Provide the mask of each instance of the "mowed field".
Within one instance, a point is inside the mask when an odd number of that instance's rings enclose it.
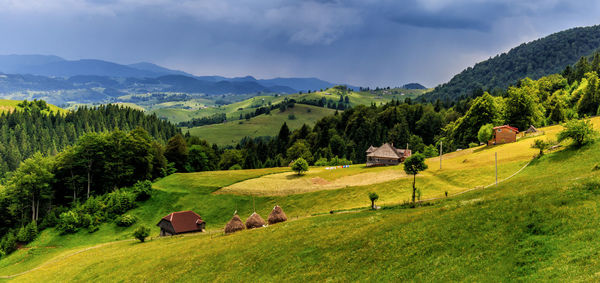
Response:
[[[157,192],[149,202],[168,199],[161,194],[175,195],[179,193],[195,199],[189,203],[175,198],[169,200],[174,205],[195,205],[200,215],[210,215],[210,210],[222,210],[223,217],[208,220],[210,233],[153,239],[145,243],[130,241],[116,242],[88,250],[73,248],[37,270],[15,277],[16,281],[176,281],[308,281],[494,281],[596,281],[600,279],[599,242],[594,240],[600,237],[600,171],[593,170],[600,159],[600,147],[595,143],[579,149],[564,149],[534,160],[520,173],[496,186],[434,201],[430,205],[412,209],[389,202],[390,198],[406,199],[410,192],[408,178],[404,177],[379,184],[277,196],[255,196],[215,193],[229,182],[217,180],[228,177],[239,181],[278,176],[276,169],[249,172],[239,171],[229,177],[227,172],[175,174],[156,183]],[[494,151],[498,153],[500,167],[518,169],[530,160],[535,151],[528,147],[534,139],[526,138],[512,144],[483,149],[479,148],[449,154],[440,171],[435,159],[428,160],[430,168],[417,181],[425,199],[453,186],[466,188],[491,183],[486,165],[493,162]],[[226,236],[217,231],[231,215],[232,206],[237,205],[243,220],[252,212],[252,205],[265,218],[274,203],[280,204],[288,214],[290,221],[260,229],[240,232]],[[304,210],[314,213],[333,206],[365,207],[370,204],[365,193],[379,189],[381,210],[306,217],[301,216]],[[15,267],[32,260],[39,254],[20,250],[21,258],[10,267],[4,264],[11,256],[1,261],[0,274],[5,275],[20,269]],[[546,138],[552,138],[560,127],[545,128]],[[237,200],[221,207],[219,203],[228,198]],[[377,168],[372,173],[390,174],[386,169]],[[340,202],[347,193],[361,192]],[[317,171],[316,175],[305,177],[328,176]],[[207,201],[206,209],[198,202]],[[503,176],[511,176],[507,168]],[[29,248],[38,252],[42,248]]]
[[[285,121],[291,130],[299,128],[304,124],[312,125],[318,120],[328,115],[334,114],[335,110],[308,105],[296,104],[294,108],[290,108],[283,112],[278,109],[272,110],[270,115],[265,114],[254,117],[249,120],[237,120],[224,123],[191,128],[189,130],[190,134],[220,145],[227,145],[234,144],[245,137],[276,136]],[[294,115],[296,119],[290,119],[288,115]],[[188,130],[187,128],[182,128],[184,132]]]

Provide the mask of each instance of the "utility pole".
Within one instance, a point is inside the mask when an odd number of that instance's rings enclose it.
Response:
[[[439,154],[440,168],[439,168],[441,171],[442,167],[442,153],[443,155],[442,146],[442,141],[440,141],[440,154]]]
[[[497,152],[495,152],[495,173],[496,187],[498,183],[498,169],[497,156]]]

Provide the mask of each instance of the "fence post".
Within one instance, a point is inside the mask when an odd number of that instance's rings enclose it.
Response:
[[[498,169],[497,156],[497,152],[495,152],[495,183],[497,187],[498,184]]]

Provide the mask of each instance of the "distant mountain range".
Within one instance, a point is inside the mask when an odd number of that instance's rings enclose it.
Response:
[[[231,78],[219,76],[196,76],[182,71],[169,69],[152,63],[144,62],[126,65],[96,59],[68,60],[52,55],[0,55],[0,73],[18,75],[8,77],[12,79],[20,78],[16,81],[7,81],[6,77],[0,86],[1,91],[22,89],[33,90],[54,90],[60,85],[66,88],[76,88],[81,85],[88,86],[117,88],[142,91],[173,91],[214,95],[231,93],[236,94],[244,94],[260,92],[265,93],[291,93],[328,88],[337,84],[314,78],[288,78],[256,79],[251,76]],[[41,76],[48,77],[44,80]]]

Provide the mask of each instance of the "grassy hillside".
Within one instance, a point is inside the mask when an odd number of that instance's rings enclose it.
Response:
[[[437,99],[455,101],[462,95],[470,95],[475,89],[492,90],[496,88],[503,89],[526,77],[537,79],[543,76],[562,72],[565,67],[574,63],[583,56],[589,56],[600,47],[600,25],[589,27],[575,28],[556,33],[531,42],[522,44],[506,53],[501,54],[470,67],[455,76],[448,82],[437,87],[432,91],[422,97],[425,101],[433,101]]]
[[[24,101],[20,100],[16,100],[0,99],[0,112],[17,110],[19,109],[18,104]],[[67,111],[63,109],[51,104],[48,104],[50,111],[57,112],[64,112]]]
[[[161,217],[173,211],[192,209],[200,214],[206,220],[209,231],[218,232],[236,209],[244,218],[251,214],[253,207],[265,218],[275,204],[282,205],[291,220],[329,211],[362,208],[369,204],[367,193],[373,191],[380,195],[379,205],[391,205],[402,203],[410,198],[411,178],[402,177],[402,167],[366,168],[362,165],[354,165],[348,169],[325,170],[321,168],[312,168],[306,175],[299,177],[286,173],[287,168],[206,172],[171,175],[154,184],[156,190],[151,199],[129,213],[138,217],[139,221],[133,227],[123,228],[111,223],[103,224],[97,232],[90,234],[84,230],[72,235],[61,236],[53,229],[46,230],[25,249],[21,249],[0,261],[0,275],[14,274],[28,270],[54,259],[62,262],[61,258],[74,252],[101,243],[131,238],[131,232],[140,224],[152,226],[152,235],[158,235],[158,228],[154,226]],[[536,150],[528,148],[534,139],[523,139],[516,143],[489,148],[471,149],[444,155],[443,169],[439,170],[438,159],[428,159],[429,169],[419,176],[417,185],[422,191],[422,199],[441,197],[447,190],[451,195],[494,182],[493,152],[499,152],[499,176],[501,180],[511,175],[528,162]],[[360,224],[342,223],[353,220],[334,216],[293,222],[268,228],[278,230],[289,225],[301,230],[310,227],[311,233],[331,233],[337,229],[321,223],[335,223],[340,226],[348,225],[358,228]],[[130,242],[106,246],[110,250],[115,245],[120,249],[141,247]],[[309,190],[295,191],[298,182],[313,183]],[[560,127],[544,128],[547,138],[553,138]],[[569,176],[576,179],[579,174],[596,174],[589,169],[573,168],[582,172]],[[389,210],[398,212],[405,223],[415,215],[406,216],[404,210]],[[153,240],[150,245],[161,245],[175,240]],[[361,215],[367,219],[359,218],[356,223],[369,222],[370,214]],[[585,156],[592,162],[596,156],[595,151]],[[209,241],[203,236],[192,236],[197,241]],[[256,235],[265,232],[244,232],[240,235]],[[593,119],[597,128],[600,123],[600,119]],[[301,237],[295,234],[285,237]],[[569,168],[563,164],[553,165]],[[224,252],[228,247],[220,247]],[[47,267],[55,267],[54,262]],[[328,187],[333,183],[337,187]],[[235,238],[242,242],[244,238]],[[318,177],[318,182],[312,181]]]
[[[239,119],[240,114],[244,115],[244,114],[255,111],[257,107],[267,106],[269,102],[277,103],[282,101],[283,97],[269,96],[257,96],[234,103],[220,106],[214,104],[215,100],[199,99],[195,99],[187,101],[167,102],[153,105],[150,112],[157,114],[160,117],[166,118],[175,123],[186,121],[196,118],[206,117],[214,114],[225,113],[229,119]]]
[[[225,113],[230,120],[234,120],[239,119],[240,114],[245,115],[246,113],[253,112],[259,107],[282,102],[286,98],[298,101],[307,100],[320,100],[324,98],[338,103],[340,93],[349,97],[350,106],[377,104],[389,102],[393,99],[400,100],[407,98],[413,99],[431,90],[413,89],[398,89],[370,91],[352,91],[347,93],[334,88],[331,88],[326,90],[309,93],[299,93],[288,95],[264,95],[245,98],[244,96],[240,96],[242,100],[229,104],[220,106],[215,104],[215,100],[200,98],[196,98],[185,101],[174,101],[148,105],[141,103],[140,105],[145,108],[161,117],[166,118],[175,123],[208,116],[219,113]]]
[[[212,143],[216,143],[222,145],[234,144],[244,137],[248,136],[252,137],[267,136],[275,136],[285,121],[291,130],[301,127],[304,123],[311,125],[315,122],[325,116],[334,114],[335,110],[319,107],[307,105],[296,104],[296,106],[283,112],[277,109],[272,111],[269,115],[264,114],[254,117],[249,120],[237,120],[224,123],[191,128],[189,130],[192,135],[200,137]],[[295,119],[290,119],[288,115],[294,115]],[[188,129],[184,128],[184,132]]]
[[[293,221],[226,236],[210,233],[155,239],[143,244],[132,241],[117,242],[88,250],[72,249],[35,271],[16,277],[16,281],[70,280],[183,281],[205,280],[216,281],[236,281],[240,278],[250,281],[486,281],[597,281],[600,267],[596,259],[600,244],[596,239],[600,236],[597,224],[600,220],[600,171],[592,170],[600,157],[600,148],[594,144],[577,150],[569,149],[549,154],[534,161],[519,174],[499,185],[436,201],[433,205],[412,209],[391,204],[378,211],[365,211],[295,219],[301,204],[315,212],[339,205],[338,199],[360,188],[348,188],[290,195],[283,197],[255,197],[257,211],[265,217],[274,202],[281,204]],[[427,199],[450,185],[463,186],[489,183],[491,172],[481,171],[482,165],[493,163],[493,152],[499,152],[501,169],[516,163],[515,169],[527,162],[533,153],[529,146],[534,139],[523,139],[515,143],[492,148],[458,152],[447,156],[442,171],[434,167],[435,160],[428,160],[430,168],[417,182]],[[219,181],[226,173],[212,172],[216,175],[177,174],[155,184],[160,193],[153,202],[163,193],[173,195],[190,193],[203,195],[201,185],[214,188],[227,183]],[[389,182],[367,186],[344,206],[365,207],[368,203],[366,192],[380,189],[381,203],[387,201],[389,195],[397,195],[399,200],[408,197],[410,179],[400,177],[392,187]],[[30,245],[30,251],[20,251],[15,255],[1,261],[0,274],[16,273],[49,247],[33,247],[40,244],[39,240]],[[223,218],[211,220],[222,225],[231,214],[231,204],[220,207],[223,202],[195,200],[187,203],[201,208],[206,202],[211,209],[222,210]],[[232,173],[233,179],[241,180],[267,173],[258,171]],[[242,195],[208,194],[213,197],[249,198]],[[337,168],[339,177],[357,173]],[[557,128],[546,129],[546,138],[555,135]],[[243,219],[250,213],[247,206],[240,210]],[[197,208],[201,215],[210,215],[209,211]],[[373,172],[386,172],[383,168]],[[593,121],[597,127],[600,120]]]

